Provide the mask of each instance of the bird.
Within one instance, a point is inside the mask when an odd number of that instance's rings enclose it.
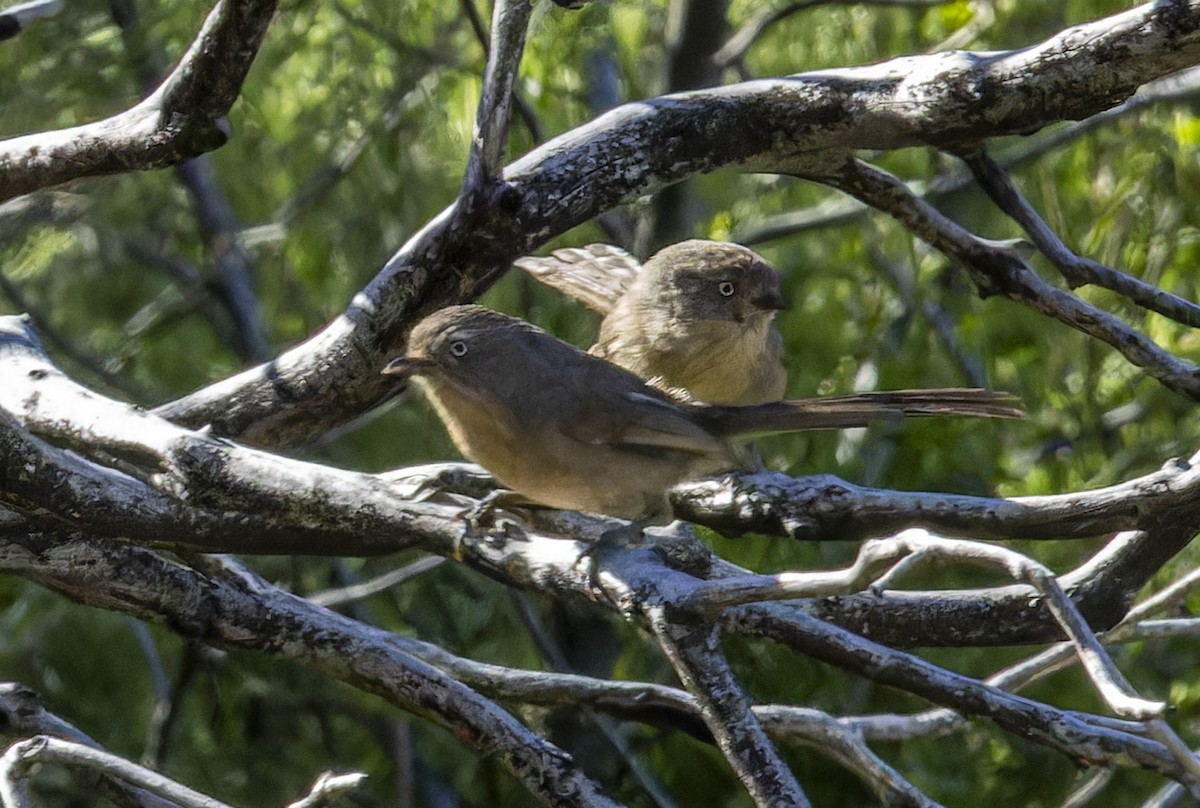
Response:
[[[694,239],[666,246],[641,265],[631,254],[613,245],[599,244],[557,250],[547,257],[524,257],[514,265],[603,315],[596,342],[588,352],[627,369],[660,387],[685,392],[699,400],[715,404],[756,404],[782,399],[787,379],[782,338],[774,323],[775,314],[787,306],[780,289],[780,274],[753,250],[734,243]]]
[[[672,516],[667,491],[686,479],[741,467],[743,459],[733,439],[777,432],[858,427],[880,419],[950,415],[998,418],[1023,417],[1009,394],[979,389],[957,388],[871,393],[789,400],[753,405],[719,405],[676,397],[627,370],[563,342],[526,321],[480,306],[466,303],[437,310],[412,328],[405,353],[384,366],[383,374],[416,379],[460,451],[492,473],[501,484],[530,502],[553,508],[589,512],[650,524],[669,522]]]

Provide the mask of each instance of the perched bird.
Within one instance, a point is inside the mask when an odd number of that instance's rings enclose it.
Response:
[[[753,251],[737,244],[691,239],[663,248],[642,265],[624,250],[605,244],[559,250],[548,257],[519,259],[514,265],[604,315],[596,342],[589,352],[627,369],[660,387],[686,391],[692,397],[713,404],[751,404],[780,400],[786,385],[782,338],[773,324],[776,311],[785,307],[777,271]]]
[[[741,459],[731,437],[778,432],[863,426],[872,421],[912,415],[956,415],[1003,418],[1021,417],[1008,394],[975,389],[903,391],[802,399],[747,406],[716,405],[677,400],[628,371],[583,352],[524,321],[474,304],[442,308],[419,323],[410,334],[406,355],[391,362],[383,373],[416,378],[463,455],[483,465],[504,485],[534,503],[650,522],[670,517],[667,491],[683,479],[738,467]]]

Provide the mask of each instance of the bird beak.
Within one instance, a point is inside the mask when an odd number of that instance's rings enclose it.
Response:
[[[775,311],[788,309],[789,305],[780,292],[776,290],[767,290],[762,293],[751,300],[754,306],[762,310]]]
[[[420,375],[430,369],[434,364],[431,360],[412,357],[400,357],[391,361],[380,372],[385,375],[396,376],[406,380],[416,375]]]

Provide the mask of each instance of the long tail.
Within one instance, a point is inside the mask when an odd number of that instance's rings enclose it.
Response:
[[[711,407],[705,417],[713,431],[724,436],[739,436],[797,431],[862,427],[879,420],[896,420],[904,417],[950,416],[1015,419],[1024,417],[1025,413],[1016,406],[1018,400],[1012,394],[973,388],[941,388],[876,392],[787,400],[759,405]]]

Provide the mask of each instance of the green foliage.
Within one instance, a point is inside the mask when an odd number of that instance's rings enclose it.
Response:
[[[1013,495],[1052,493],[1114,483],[1196,448],[1200,430],[1191,405],[1158,386],[1108,348],[1002,299],[979,300],[961,271],[890,220],[872,216],[755,245],[783,273],[792,308],[779,317],[790,359],[790,395],[844,392],[865,381],[882,388],[971,384],[962,356],[979,364],[989,385],[1018,393],[1031,417],[1021,423],[926,422],[849,434],[775,438],[761,446],[768,465],[795,473],[832,472],[859,483],[905,489]],[[457,4],[412,0],[285,4],[230,118],[233,138],[212,157],[218,177],[245,227],[263,311],[277,348],[304,338],[338,315],[393,251],[456,197],[471,135],[484,55]],[[243,806],[283,804],[325,768],[364,769],[372,778],[357,805],[438,804],[437,792],[451,789],[469,806],[533,804],[493,760],[476,758],[452,735],[309,671],[251,654],[204,655],[157,627],[149,652],[128,619],[76,607],[27,583],[0,579],[0,675],[36,688],[54,709],[122,755],[138,758],[155,703],[154,665],[179,687],[177,719],[162,762],[168,775]],[[114,373],[138,403],[155,403],[220,379],[241,365],[204,305],[219,307],[214,268],[187,194],[170,170],[81,182],[67,189],[68,212],[33,224],[0,220],[0,271],[24,298],[3,300],[4,311],[28,310],[95,361],[58,354],[70,372],[93,384]],[[1197,299],[1200,119],[1190,107],[1162,107],[1120,120],[1024,165],[1014,173],[1024,192],[1071,247],[1190,299]],[[114,113],[140,98],[135,52],[157,54],[160,65],[179,58],[209,6],[188,0],[169,4],[137,3],[141,26],[127,43],[101,3],[82,4],[0,46],[0,136],[68,126]],[[833,5],[793,15],[769,30],[746,55],[750,75],[773,76],[928,52],[959,32],[974,33],[962,46],[986,50],[1024,46],[1069,25],[1123,9],[1115,0],[979,4],[962,1],[924,10]],[[545,3],[533,24],[519,86],[547,138],[591,120],[595,56],[612,59],[622,102],[661,91],[666,4],[615,0],[568,14]],[[547,667],[510,591],[450,564],[365,603],[360,614],[391,630],[441,644],[458,654],[520,667]],[[1053,805],[1069,792],[1076,775],[1066,760],[979,722],[964,736],[883,748],[883,755],[935,798],[948,804]],[[756,696],[847,713],[922,709],[918,702],[774,648],[733,640],[733,664]],[[341,466],[373,470],[456,456],[436,419],[419,401],[405,399],[309,455]],[[766,216],[817,205],[834,197],[826,188],[797,179],[722,171],[693,183],[698,236],[727,238]],[[631,727],[629,741],[683,805],[741,806],[748,800],[713,748],[682,733]],[[632,628],[603,619],[604,631],[577,629],[590,618],[538,600],[532,610],[563,646],[598,636],[587,663],[624,678],[671,682],[667,667]],[[1148,693],[1170,697],[1193,744],[1199,719],[1195,644],[1162,641],[1126,649]],[[515,272],[486,296],[485,303],[526,316],[580,346],[591,340],[596,318]],[[795,546],[753,537],[732,541],[713,536],[719,553],[757,570],[808,569],[843,564],[855,548],[835,543]],[[871,804],[861,784],[809,748],[787,751],[815,802],[823,807]],[[973,189],[933,200],[965,226],[990,238],[1017,236],[1015,227]],[[1133,310],[1103,291],[1084,293],[1184,357],[1200,351],[1196,332]],[[625,765],[584,731],[575,754],[620,799],[647,804]],[[336,584],[329,562],[263,560],[263,571],[303,594]],[[928,180],[952,166],[925,150],[871,157],[908,180]],[[1020,654],[991,649],[931,654],[948,667],[983,675]],[[1063,674],[1033,694],[1058,704],[1093,708],[1078,677]],[[1058,567],[1075,563],[1089,548],[1053,543],[1022,548]],[[1155,787],[1150,777],[1122,772],[1113,792],[1134,801]],[[367,579],[400,560],[346,561],[341,574]],[[550,248],[602,240],[601,228],[590,223],[555,240]],[[164,269],[167,258],[189,262],[200,284],[179,283]],[[525,710],[521,716],[536,726],[566,726],[554,711]],[[728,18],[739,26],[764,4],[733,0]],[[519,118],[511,140],[514,156],[535,144]],[[943,339],[921,311],[939,308],[953,326]],[[936,570],[934,580],[956,584],[956,570]],[[912,289],[910,296],[882,266],[886,261]],[[345,175],[321,184],[335,166]]]

